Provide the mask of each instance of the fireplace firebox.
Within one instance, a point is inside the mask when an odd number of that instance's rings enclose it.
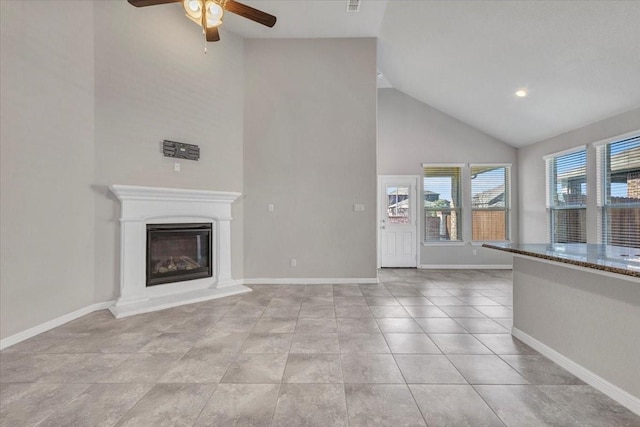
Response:
[[[147,224],[146,278],[146,287],[169,283],[212,277],[212,223],[184,223],[180,224]]]

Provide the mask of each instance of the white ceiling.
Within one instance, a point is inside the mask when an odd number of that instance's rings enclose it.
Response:
[[[360,13],[346,13],[346,0],[245,0],[242,2],[278,16],[276,27],[270,29],[229,13],[225,16],[224,31],[231,31],[244,37],[255,38],[378,37],[378,68],[383,74],[378,86],[395,88],[411,96],[514,146],[524,146],[640,106],[640,1],[474,1],[362,0]],[[518,88],[527,88],[530,96],[521,99],[513,95]]]
[[[378,67],[396,88],[495,137],[514,146],[524,146],[640,106],[640,2],[594,1],[538,1],[518,2],[460,1],[440,2],[395,0],[388,6],[379,38]],[[520,86],[528,88],[530,96],[520,99],[513,95]]]
[[[276,16],[278,21],[273,28],[268,28],[245,19],[231,13],[225,14],[223,28],[238,34],[246,38],[327,38],[350,37],[377,37],[379,33],[387,5],[387,0],[366,0],[361,3],[360,11],[356,13],[346,13],[346,0],[237,0]]]

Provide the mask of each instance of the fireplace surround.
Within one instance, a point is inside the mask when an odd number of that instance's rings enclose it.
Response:
[[[118,185],[112,185],[109,190],[119,199],[121,205],[120,224],[120,295],[110,310],[116,318],[252,291],[233,280],[231,273],[231,205],[241,193]],[[155,231],[158,245],[148,261],[148,252],[151,248],[148,238],[148,230]],[[208,250],[204,252],[200,251],[206,242]],[[152,281],[148,282],[150,271]],[[193,239],[196,234],[202,237]],[[180,280],[174,281],[177,276]]]

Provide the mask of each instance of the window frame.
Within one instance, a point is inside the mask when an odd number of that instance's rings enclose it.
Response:
[[[464,176],[464,170],[468,165],[465,163],[422,163],[422,174],[421,197],[420,202],[422,205],[422,216],[421,225],[422,229],[421,238],[423,246],[460,246],[466,244],[463,233],[464,229],[463,225],[464,219],[463,215],[465,211],[464,208],[465,193]],[[429,209],[424,206],[424,198],[425,190],[424,181],[426,177],[425,172],[426,168],[459,168],[459,180],[458,185],[459,189],[458,204],[459,207],[453,209],[449,208]],[[456,211],[458,219],[457,223],[458,238],[455,240],[426,240],[426,233],[427,228],[426,223],[426,211],[434,212],[447,211]]]
[[[585,237],[584,242],[571,242],[574,243],[587,243],[587,228],[588,224],[587,213],[588,199],[589,195],[587,190],[588,188],[588,151],[586,145],[580,145],[567,150],[557,152],[544,156],[545,166],[546,212],[547,210],[547,238],[549,243],[554,244],[563,244],[567,242],[557,242],[555,213],[562,211],[582,211],[584,220],[583,228]],[[557,172],[556,159],[568,155],[579,153],[584,151],[584,164],[585,196],[584,203],[579,205],[557,206],[555,204],[554,196],[557,190]],[[556,169],[552,175],[550,171],[552,165]],[[553,177],[553,183],[549,180]]]
[[[512,220],[511,216],[512,212],[511,205],[511,173],[512,163],[470,163],[468,166],[469,171],[470,191],[471,202],[469,208],[471,215],[471,244],[476,245],[484,243],[507,243],[511,242],[512,228]],[[473,176],[472,171],[474,167],[486,167],[505,168],[505,200],[503,208],[473,208]],[[491,212],[496,211],[500,212],[505,211],[505,240],[473,240],[473,213],[477,211],[484,212]]]
[[[607,179],[611,177],[610,162],[611,155],[610,148],[613,144],[636,140],[640,141],[640,129],[635,131],[599,142],[593,144],[596,150],[597,221],[597,233],[598,243],[613,246],[611,243],[611,232],[609,228],[611,224],[609,211],[613,209],[636,209],[640,208],[640,201],[628,203],[608,203],[607,200],[610,193],[610,188],[611,182]],[[630,248],[633,246],[621,246]]]

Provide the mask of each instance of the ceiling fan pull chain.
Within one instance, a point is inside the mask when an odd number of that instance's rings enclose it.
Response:
[[[207,54],[207,36],[206,38],[207,12],[206,5],[205,1],[201,0],[200,2],[201,16],[201,22],[202,30],[204,38],[204,54]]]
[[[204,43],[204,54],[207,54],[208,51],[207,46],[206,32],[203,27]]]

